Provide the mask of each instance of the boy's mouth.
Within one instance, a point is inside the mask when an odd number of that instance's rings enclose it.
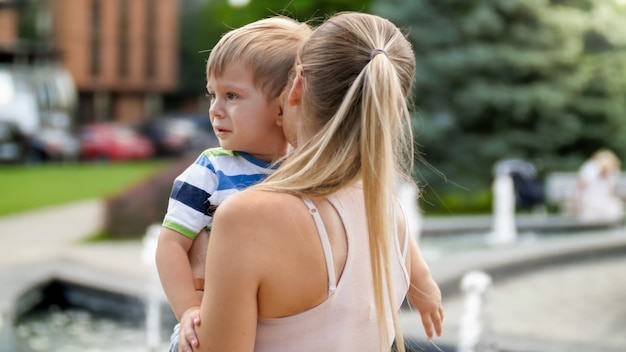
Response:
[[[214,130],[217,135],[221,135],[224,134],[231,132],[230,130],[224,128],[216,127],[215,126]]]

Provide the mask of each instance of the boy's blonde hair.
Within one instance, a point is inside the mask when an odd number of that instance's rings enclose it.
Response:
[[[226,33],[212,49],[207,64],[207,79],[220,76],[228,65],[234,61],[239,60],[252,71],[254,84],[261,89],[268,99],[277,97],[281,94],[287,83],[289,72],[293,67],[299,49],[312,31],[309,25],[284,16],[274,16],[251,23]]]
[[[389,269],[390,238],[396,227],[394,198],[398,177],[405,175],[412,169],[413,149],[408,101],[412,86],[416,63],[411,44],[393,23],[378,16],[360,13],[338,13],[316,28],[300,51],[297,64],[301,65],[304,74],[302,103],[305,113],[299,121],[311,137],[306,141],[300,141],[294,153],[286,158],[279,169],[256,187],[311,198],[326,196],[362,179],[371,253],[371,263],[382,350],[390,345],[385,318],[390,310],[393,317],[398,350],[404,351],[404,342],[400,332],[396,310],[401,302],[394,302]]]

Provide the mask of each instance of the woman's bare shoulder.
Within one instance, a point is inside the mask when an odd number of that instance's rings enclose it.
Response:
[[[284,193],[258,190],[246,190],[230,197],[223,202],[218,208],[215,214],[215,221],[224,221],[232,224],[233,223],[248,227],[253,226],[263,226],[264,228],[280,226],[285,219],[285,214],[291,214],[298,205],[304,206],[302,200],[295,196]]]
[[[299,199],[299,198],[285,193],[260,190],[244,190],[226,199],[218,208],[225,208],[230,210],[260,212],[268,211],[270,212],[274,209],[287,208],[289,204]]]

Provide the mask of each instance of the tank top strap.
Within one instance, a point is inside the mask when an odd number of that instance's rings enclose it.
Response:
[[[323,251],[327,268],[328,276],[328,292],[330,296],[336,289],[336,278],[333,259],[332,252],[326,229],[318,210],[314,204],[310,199],[306,198],[302,198],[303,201],[308,208],[312,216],[315,223],[322,246]]]
[[[403,243],[401,250],[402,255],[403,259],[406,259],[409,246],[409,235],[410,231],[409,227],[409,223],[406,212],[400,205],[400,210],[404,217],[405,227]],[[396,235],[395,237],[397,242],[397,240],[398,236]],[[397,229],[396,225],[393,229]],[[395,217],[395,210],[394,212],[394,219]],[[393,232],[397,232],[397,230]]]

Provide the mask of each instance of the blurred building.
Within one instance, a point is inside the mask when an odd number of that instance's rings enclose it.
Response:
[[[161,114],[163,97],[176,92],[177,87],[179,47],[179,0],[0,0],[0,121],[3,127],[20,131],[19,140],[11,141],[11,153],[0,153],[8,155],[5,160],[68,159],[76,157],[77,144],[74,134],[76,127],[85,123],[115,120],[131,125]]]
[[[0,53],[3,62],[22,67],[32,57],[53,59],[70,72],[78,92],[78,106],[76,117],[78,123],[114,120],[133,123],[160,114],[163,95],[174,91],[177,86],[179,48],[178,39],[179,34],[178,19],[179,15],[178,0],[0,0]],[[20,38],[20,20],[25,18],[24,13],[30,13],[35,26],[36,41]]]
[[[18,28],[17,24],[18,22],[18,15],[17,10],[18,2],[14,0],[0,0],[0,46],[6,46],[11,44],[18,36],[17,32]]]
[[[132,123],[160,114],[162,95],[175,90],[177,85],[178,49],[178,0],[38,0],[47,2],[47,18],[42,19],[43,27],[48,26],[49,39],[62,54],[62,62],[72,75],[79,93],[78,118],[80,123],[113,120]]]

